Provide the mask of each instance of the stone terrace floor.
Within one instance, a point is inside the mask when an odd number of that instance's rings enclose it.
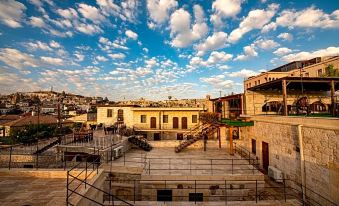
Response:
[[[208,148],[206,152],[201,149],[187,149],[184,151],[176,154],[173,147],[154,147],[149,153],[138,149],[133,149],[127,152],[124,157],[122,157],[112,162],[112,167],[117,166],[122,166],[124,165],[130,167],[140,167],[144,168],[143,174],[160,175],[170,174],[177,175],[202,175],[225,174],[236,174],[259,174],[258,170],[249,165],[248,160],[243,159],[238,155],[231,156],[227,151],[226,148]]]
[[[66,183],[66,179],[54,178],[15,177],[0,177],[0,205],[12,206],[25,205],[65,205]]]

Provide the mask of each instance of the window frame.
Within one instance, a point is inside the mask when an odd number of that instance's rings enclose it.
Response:
[[[106,117],[109,118],[113,117],[113,109],[107,109],[106,113]]]
[[[163,115],[163,123],[168,123],[169,120],[169,116],[167,115]],[[166,117],[167,118],[165,118],[165,117]],[[165,120],[166,119],[166,122]]]
[[[147,115],[140,115],[140,123],[147,123]],[[143,119],[143,117],[144,117],[144,118]],[[144,120],[144,121],[143,122],[143,120]]]
[[[192,123],[198,123],[198,115],[192,115]],[[195,118],[194,119],[194,117],[195,117]],[[194,120],[195,120],[195,121],[194,122]]]

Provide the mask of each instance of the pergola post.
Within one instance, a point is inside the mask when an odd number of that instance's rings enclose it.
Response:
[[[220,129],[220,127],[218,127],[217,131],[217,135],[219,143],[219,148],[221,148],[221,137],[220,132],[221,134]]]
[[[283,114],[284,116],[288,116],[287,105],[287,91],[286,87],[287,87],[285,78],[283,81],[282,79],[282,84],[283,100],[283,107],[284,105]]]
[[[233,150],[233,127],[229,127],[229,135],[230,149],[230,155],[234,155]]]
[[[332,116],[335,116],[336,106],[334,97],[335,91],[335,87],[334,80],[331,80],[330,84],[331,86],[331,112]]]

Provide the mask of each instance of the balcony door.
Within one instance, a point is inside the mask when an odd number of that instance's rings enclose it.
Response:
[[[182,129],[187,129],[187,117],[182,117]]]
[[[178,129],[179,127],[179,121],[178,117],[173,117],[173,129]]]
[[[155,129],[156,127],[156,117],[151,117],[150,126],[150,128]]]

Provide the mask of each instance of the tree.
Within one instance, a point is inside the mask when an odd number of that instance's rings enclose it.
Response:
[[[325,68],[325,75],[324,73],[323,77],[339,77],[339,72],[338,68],[333,68],[335,67],[331,64],[329,65]]]

